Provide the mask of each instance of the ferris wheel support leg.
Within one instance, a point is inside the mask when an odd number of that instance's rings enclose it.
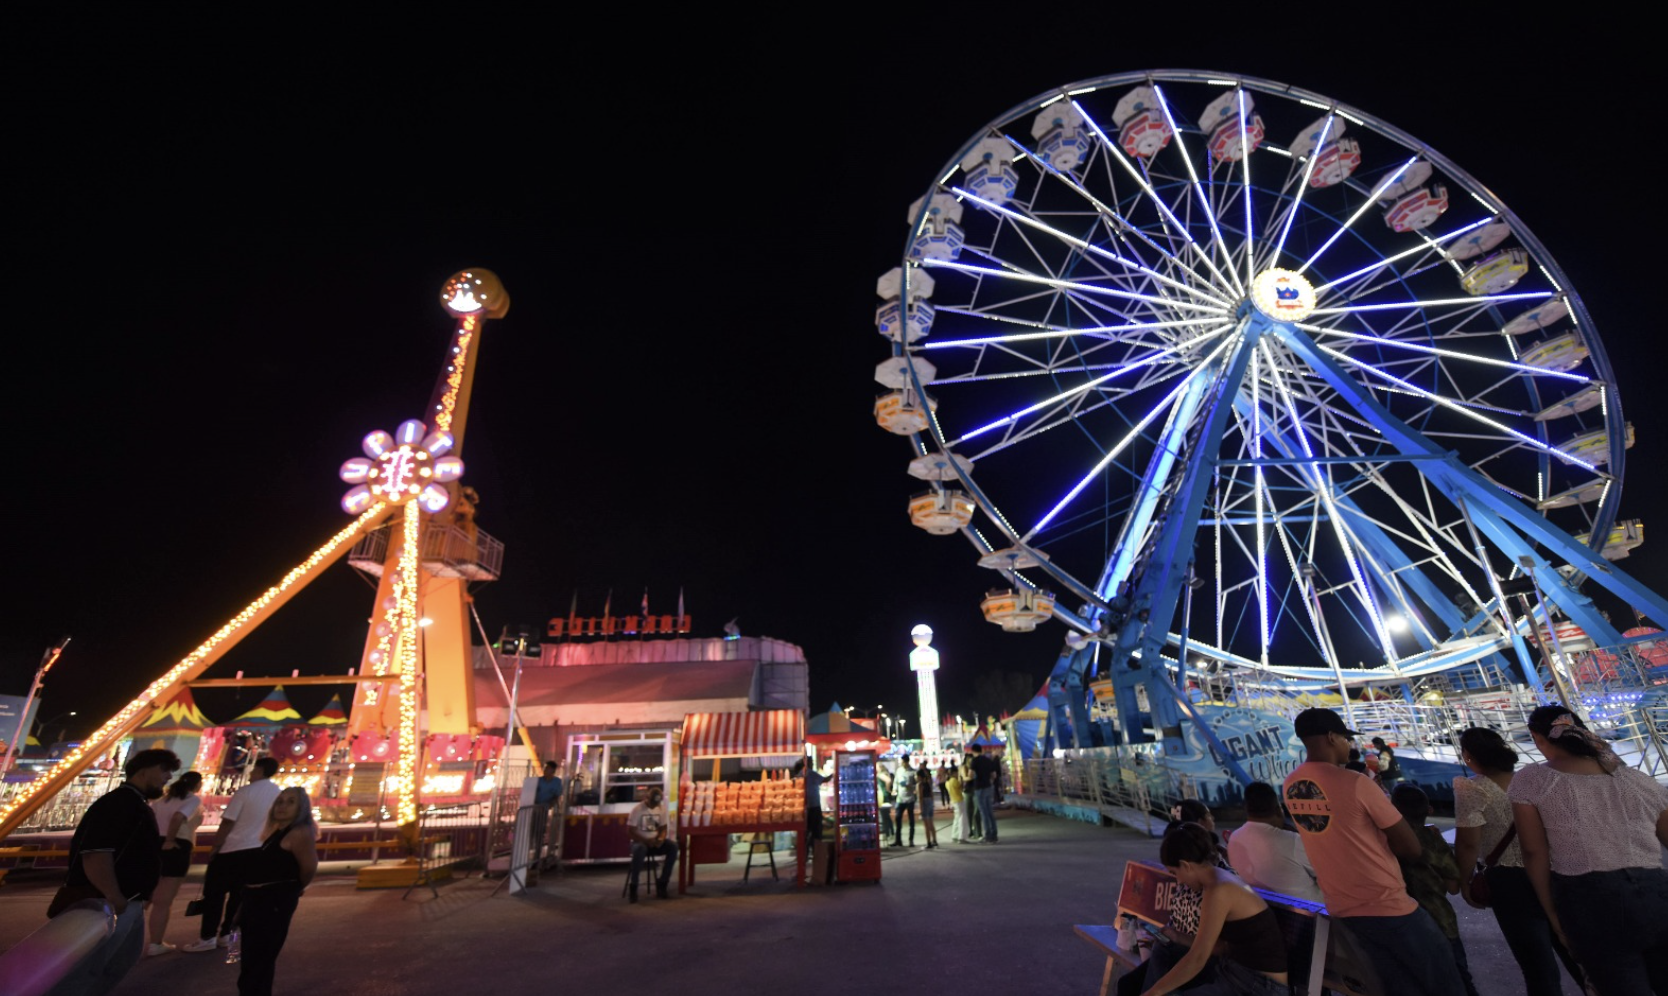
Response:
[[[1068,746],[1064,741],[1068,735],[1073,742],[1069,746],[1080,748],[1101,745],[1102,738],[1097,736],[1088,715],[1084,675],[1092,665],[1094,653],[1092,644],[1075,650],[1069,650],[1060,656],[1048,680],[1048,697],[1052,723],[1061,747]]]
[[[1517,500],[1497,488],[1475,471],[1388,412],[1306,334],[1290,326],[1277,325],[1280,339],[1310,366],[1359,413],[1373,421],[1397,450],[1405,455],[1425,454],[1436,458],[1420,463],[1421,470],[1451,502],[1468,507],[1475,522],[1497,544],[1510,543],[1501,549],[1517,564],[1519,556],[1532,556],[1537,564],[1535,579],[1553,602],[1584,629],[1590,619],[1596,628],[1587,630],[1597,639],[1613,643],[1620,637],[1586,597],[1579,594],[1533,548],[1537,543],[1639,611],[1661,620],[1668,620],[1668,601]]]

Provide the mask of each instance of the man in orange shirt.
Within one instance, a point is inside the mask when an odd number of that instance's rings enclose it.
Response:
[[[1415,833],[1377,785],[1365,775],[1343,768],[1356,732],[1348,729],[1338,714],[1326,709],[1307,709],[1294,718],[1295,733],[1304,742],[1307,758],[1284,782],[1284,799],[1313,867],[1330,916],[1346,923],[1383,982],[1397,981],[1397,994],[1428,996],[1465,996],[1447,941],[1436,922],[1409,896],[1396,858],[1418,858],[1423,851]]]

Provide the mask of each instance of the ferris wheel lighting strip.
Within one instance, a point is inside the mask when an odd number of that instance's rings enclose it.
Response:
[[[1027,542],[1046,526],[1073,500],[1126,448],[1159,416],[1172,406],[1179,397],[1210,365],[1212,361],[1240,337],[1233,337],[1221,344],[1190,373],[1181,379],[1177,385],[1099,461],[1091,471],[1086,475],[1019,541],[1023,544]]]
[[[1122,365],[1112,372],[1070,389],[1044,401],[1039,402],[965,434],[957,442],[964,442],[1084,392],[1129,372],[1149,365],[1174,354],[1183,349],[1190,348],[1205,339],[1220,335],[1235,327],[1229,323],[1176,346],[1149,354],[1136,361]]]
[[[1319,153],[1325,146],[1335,118],[1335,113],[1329,113],[1320,136],[1307,156],[1303,178],[1287,212],[1280,236],[1277,242],[1270,260],[1271,264],[1277,264],[1283,252],[1288,235],[1319,158]]]
[[[944,340],[921,343],[915,347],[922,350],[999,344],[1105,333],[1173,328],[1215,324],[1221,321],[1220,317],[1090,327],[1077,329],[1057,329],[1004,336],[991,336],[960,340]],[[938,309],[940,313],[967,313],[949,309]]]
[[[1335,358],[1345,361],[1356,367],[1397,384],[1407,391],[1508,434],[1536,448],[1568,462],[1597,473],[1597,466],[1540,441],[1535,438],[1482,415],[1449,399],[1425,390],[1347,354],[1317,343],[1318,348]]]
[[[1245,93],[1242,85],[1236,95],[1238,105],[1242,173],[1242,195],[1245,219],[1246,283],[1251,283],[1254,279],[1255,263],[1253,213],[1252,199],[1253,189],[1251,184],[1250,165],[1251,154],[1249,149],[1246,125],[1247,110]]]
[[[1374,271],[1408,256],[1434,249],[1464,234],[1493,221],[1493,217],[1485,217],[1461,228],[1448,233],[1381,260],[1315,288],[1317,295],[1335,286]]]
[[[1472,361],[1519,371],[1538,376],[1548,376],[1570,380],[1583,384],[1590,383],[1593,379],[1583,374],[1545,369],[1518,362],[1513,362],[1400,340],[1384,338],[1318,326],[1300,322],[1292,324],[1303,330],[1415,351],[1428,354]]]
[[[1339,238],[1343,236],[1366,211],[1377,203],[1384,190],[1395,184],[1399,179],[1419,158],[1416,154],[1388,177],[1380,182],[1351,217],[1307,260],[1295,272],[1300,275],[1304,274],[1316,260],[1330,248]]]
[[[1205,194],[1196,171],[1182,139],[1182,131],[1177,127],[1162,89],[1155,83],[1153,87],[1166,122],[1171,130],[1178,151],[1185,165],[1193,187],[1213,235],[1213,244],[1218,252],[1228,255],[1228,270],[1226,275],[1235,292],[1243,293],[1245,289],[1234,273],[1232,259],[1228,254],[1214,211],[1210,210],[1210,203]],[[1212,270],[1223,276],[1209,260],[1208,255],[1201,250]]]
[[[1072,245],[1085,252],[1100,256],[1141,273],[1169,286],[1225,306],[1229,303],[1225,299],[1164,275],[1146,266],[1064,232],[1039,220],[991,201],[958,187],[953,187],[952,192],[993,212],[1046,233],[1067,244]]]
[[[1478,306],[1506,301],[1541,300],[1554,296],[1550,290],[1526,293],[1470,297],[1459,299],[1445,299],[1346,306],[1333,308],[1316,308],[1309,315],[1341,314],[1409,308],[1426,308],[1474,305]]]
[[[1040,284],[1064,290],[1071,290],[1138,301],[1174,308],[1183,308],[1226,316],[1228,308],[1179,301],[1096,285],[1058,279],[1020,272],[984,267],[977,267],[946,260],[928,259],[922,262],[923,267],[949,269],[971,274],[998,277]]]

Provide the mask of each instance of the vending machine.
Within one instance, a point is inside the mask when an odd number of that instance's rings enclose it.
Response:
[[[881,874],[881,847],[878,800],[876,786],[877,767],[875,754],[870,751],[836,751],[835,756],[835,796],[837,875],[839,882],[879,881]]]

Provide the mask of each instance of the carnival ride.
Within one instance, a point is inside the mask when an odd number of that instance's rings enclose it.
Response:
[[[439,302],[457,322],[424,418],[406,420],[392,433],[376,429],[362,439],[362,455],[347,459],[338,473],[351,486],[341,503],[353,520],[157,679],[48,771],[15,791],[0,807],[0,838],[7,836],[97,759],[108,754],[185,686],[261,683],[270,679],[202,679],[206,670],[344,554],[354,566],[380,579],[359,669],[351,677],[291,679],[291,683],[347,683],[357,686],[347,734],[368,752],[352,777],[376,780],[376,798],[391,798],[390,815],[407,841],[415,841],[424,777],[474,741],[501,747],[503,739],[479,735],[473,704],[469,583],[496,580],[502,563],[502,545],[475,526],[469,490],[460,486],[463,444],[477,358],[486,321],[506,315],[511,299],[491,271],[475,268],[456,272],[443,286]]]
[[[1630,427],[1596,325],[1569,279],[1520,218],[1462,168],[1393,125],[1315,92],[1233,73],[1159,69],[1090,79],[1036,96],[999,116],[955,152],[910,211],[902,263],[879,278],[876,326],[892,351],[877,367],[876,421],[911,444],[908,472],[929,487],[909,500],[911,521],[932,534],[962,533],[1005,582],[983,600],[987,620],[1023,632],[1052,617],[1068,628],[1049,686],[1050,723],[1062,748],[1149,744],[1159,758],[1208,752],[1224,778],[1247,781],[1246,753],[1221,733],[1224,706],[1290,711],[1330,693],[1342,711],[1379,722],[1360,690],[1379,686],[1408,708],[1507,691],[1511,709],[1544,698],[1630,709],[1635,753],[1668,772],[1668,675],[1632,651],[1610,685],[1578,685],[1573,651],[1558,644],[1558,626],[1575,626],[1599,649],[1626,642],[1588,589],[1642,617],[1668,623],[1668,602],[1613,564],[1644,539],[1640,522],[1618,519]]]

